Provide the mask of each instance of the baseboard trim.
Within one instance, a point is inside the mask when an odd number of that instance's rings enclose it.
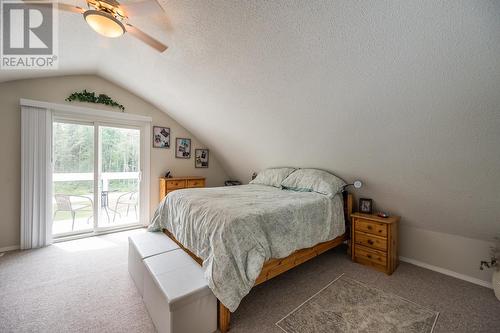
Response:
[[[417,260],[405,257],[399,256],[400,261],[406,262],[414,265],[434,271],[472,283],[478,285],[492,289],[492,283],[472,277],[443,268],[425,263]]]
[[[16,245],[12,246],[4,247],[0,248],[0,253],[5,252],[16,250],[17,250],[21,247],[19,245]]]

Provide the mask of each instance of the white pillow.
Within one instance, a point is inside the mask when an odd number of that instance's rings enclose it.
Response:
[[[346,184],[346,182],[340,178],[326,171],[315,169],[298,169],[289,175],[281,184],[283,188],[295,191],[310,191],[334,197],[333,196],[341,191]]]
[[[285,167],[283,168],[272,168],[266,169],[258,173],[255,179],[250,182],[250,184],[257,184],[271,186],[281,188],[281,184],[283,180],[289,176],[289,175],[297,169]]]

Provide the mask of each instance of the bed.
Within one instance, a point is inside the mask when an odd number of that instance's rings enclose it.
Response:
[[[149,231],[163,231],[203,267],[209,286],[219,300],[218,322],[221,332],[226,332],[229,328],[230,314],[238,307],[239,303],[252,287],[268,280],[344,242],[346,238],[345,219],[350,217],[352,202],[350,195],[339,193],[333,196],[327,196],[319,193],[284,190],[276,187],[256,184],[214,188],[186,189],[173,192],[163,199],[155,213]]]

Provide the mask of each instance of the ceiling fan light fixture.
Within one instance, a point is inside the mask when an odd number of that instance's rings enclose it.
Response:
[[[126,31],[123,23],[112,15],[106,12],[94,10],[88,10],[83,13],[83,15],[86,21],[93,30],[102,35],[106,37],[112,38],[116,38],[122,36]]]

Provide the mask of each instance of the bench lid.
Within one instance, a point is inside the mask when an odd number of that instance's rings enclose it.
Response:
[[[180,247],[167,236],[161,232],[147,232],[139,234],[129,236],[129,242],[134,245],[141,258],[146,258],[158,254],[174,250]]]
[[[212,293],[204,276],[203,268],[196,263],[191,257],[182,250],[175,250],[150,257],[144,261],[147,269],[155,282],[164,294],[168,302],[171,311],[174,311],[200,298]]]

